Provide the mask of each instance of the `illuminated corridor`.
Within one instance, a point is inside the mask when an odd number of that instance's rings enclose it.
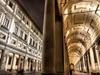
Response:
[[[68,75],[71,68],[68,66],[71,64],[75,65],[74,66],[74,70],[94,75],[99,75],[100,71],[100,62],[99,64],[100,58],[100,36],[100,1],[98,0],[57,0],[55,3],[55,0],[48,1],[46,0],[45,11],[44,25],[43,44],[43,65],[43,69],[42,71],[43,75],[48,74],[57,74]],[[53,56],[50,56],[51,55]]]

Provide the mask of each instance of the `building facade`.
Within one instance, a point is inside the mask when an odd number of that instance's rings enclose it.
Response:
[[[42,34],[39,30],[37,26],[36,28],[36,24],[28,13],[25,9],[21,4],[21,3],[16,0],[0,0],[0,71],[13,71],[18,72],[16,71],[24,70],[25,72],[28,71],[41,71],[41,70],[42,64],[41,66],[42,60]]]

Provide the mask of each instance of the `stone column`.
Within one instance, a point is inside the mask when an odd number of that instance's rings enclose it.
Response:
[[[38,60],[36,60],[36,72],[38,72],[38,68],[39,64],[38,66]]]
[[[100,65],[99,62],[100,64],[99,59],[99,49],[98,51],[95,43],[95,49],[97,61],[97,71],[100,75]]]
[[[54,75],[55,73],[55,0],[45,0],[45,12],[44,21],[43,34],[44,34],[43,37],[43,54],[42,59],[43,57],[42,62],[43,60],[42,66],[43,64],[42,71],[42,75],[49,75],[47,74],[52,75],[50,74]]]
[[[13,71],[15,63],[14,60],[15,62],[15,54],[13,52],[13,55],[11,67],[11,71]]]
[[[90,69],[90,64],[89,57],[89,53],[87,53],[88,61],[89,73],[90,74],[91,74]]]
[[[96,72],[95,66],[95,62],[94,57],[93,50],[94,49],[90,48],[90,54],[91,64],[92,74],[95,74]]]
[[[18,71],[19,71],[21,59],[21,56],[19,54],[18,66]]]
[[[34,60],[34,72],[36,72],[36,60]]]
[[[31,63],[31,59],[29,57],[29,63],[28,61],[29,66],[28,67],[30,72]]]
[[[23,62],[24,66],[23,68],[25,73],[27,66],[27,57],[25,56],[24,60],[24,64]]]
[[[1,60],[1,64],[0,65],[1,65],[0,69],[1,71],[5,71],[6,65],[7,56],[9,52],[8,50],[4,50],[2,53]]]
[[[86,65],[85,61],[84,56],[83,57],[83,72],[86,72],[86,68],[85,63]]]
[[[70,66],[69,62],[69,58],[67,48],[65,42],[63,43],[64,47],[64,52],[63,50],[64,58],[64,75],[69,75],[70,69],[70,68],[69,64]]]
[[[63,27],[62,18],[60,16],[56,18],[56,73],[59,74],[59,73],[62,74],[64,73],[64,63],[63,56],[64,58],[63,53]]]

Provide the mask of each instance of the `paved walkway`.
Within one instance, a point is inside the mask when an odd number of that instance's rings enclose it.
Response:
[[[1,75],[42,75],[39,73],[29,73],[21,74],[23,73],[17,74],[9,74],[5,73],[7,74],[0,74]]]
[[[39,73],[31,73],[29,74],[0,74],[1,75],[42,75]],[[75,73],[74,71],[72,75],[90,75],[90,74],[78,72],[76,70]],[[70,74],[69,73],[69,75],[70,75]]]
[[[79,72],[75,71],[75,73],[74,71],[72,75],[90,75],[90,74]]]

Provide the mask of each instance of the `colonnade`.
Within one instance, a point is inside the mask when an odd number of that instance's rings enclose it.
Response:
[[[25,72],[36,72],[41,71],[42,66],[41,62],[42,64],[42,62],[35,59],[30,58],[26,56],[19,55],[14,53],[12,53],[7,50],[0,50],[0,71],[4,71],[5,73],[5,71],[16,72],[23,70]]]
[[[75,70],[80,71],[86,73],[92,74],[95,75],[95,74],[99,75],[100,73],[100,62],[99,64],[100,60],[100,56],[99,47],[98,45],[97,48],[95,43],[94,45],[90,47],[91,48],[87,50],[87,51],[81,58],[75,66]]]

